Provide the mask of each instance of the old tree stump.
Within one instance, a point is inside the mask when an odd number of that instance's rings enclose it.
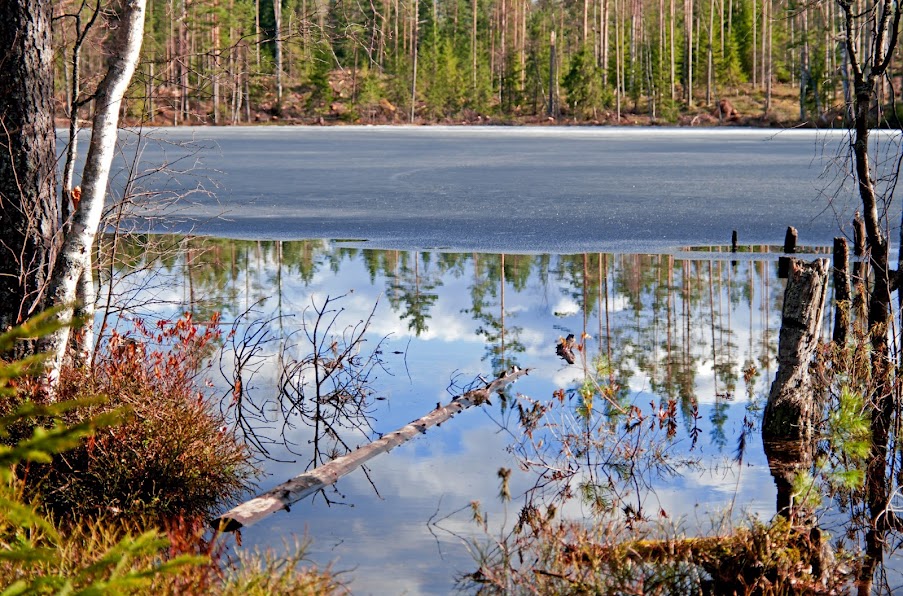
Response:
[[[767,400],[762,423],[762,437],[770,468],[778,489],[777,504],[778,513],[791,514],[791,495],[793,479],[799,472],[808,470],[812,462],[814,427],[821,415],[822,399],[813,384],[810,372],[810,364],[817,348],[825,303],[829,266],[826,258],[807,263],[791,258],[785,292],[778,352],[778,369]]]

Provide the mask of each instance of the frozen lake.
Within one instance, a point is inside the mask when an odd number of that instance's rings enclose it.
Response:
[[[147,131],[140,164],[170,163],[181,174],[155,174],[139,181],[139,187],[177,192],[204,187],[212,195],[195,194],[161,220],[153,219],[153,229],[249,239],[360,239],[377,248],[499,251],[522,253],[572,253],[586,251],[662,252],[679,246],[730,242],[731,230],[738,230],[741,243],[781,243],[787,226],[797,226],[802,244],[829,244],[852,217],[856,203],[849,183],[832,164],[842,161],[848,146],[845,133],[804,130],[577,128],[352,127],[346,128],[257,127],[253,128],[184,128]],[[890,215],[890,221],[899,222],[899,206]]]

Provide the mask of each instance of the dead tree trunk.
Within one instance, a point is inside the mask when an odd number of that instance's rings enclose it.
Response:
[[[292,504],[330,485],[381,453],[385,453],[415,437],[426,432],[428,428],[438,425],[471,406],[487,403],[491,395],[528,373],[530,369],[520,369],[514,367],[500,377],[488,383],[482,388],[471,391],[455,398],[444,406],[439,406],[428,414],[391,433],[384,435],[379,439],[346,455],[338,457],[325,465],[300,475],[235,507],[212,521],[213,527],[221,531],[232,531],[249,526],[280,510],[288,510]]]
[[[846,342],[850,316],[850,295],[851,297],[849,270],[849,258],[848,245],[846,239],[842,237],[834,238],[833,262],[834,260],[833,278],[835,293],[835,302],[834,307],[835,311],[833,335],[833,341],[839,346],[843,346]]]
[[[823,258],[812,263],[804,263],[796,259],[791,259],[785,293],[779,342],[778,369],[767,400],[762,423],[763,441],[770,468],[778,489],[777,508],[779,514],[790,510],[793,477],[800,471],[808,469],[812,462],[813,428],[820,414],[821,400],[815,392],[808,367],[817,348],[827,289],[828,261]]]

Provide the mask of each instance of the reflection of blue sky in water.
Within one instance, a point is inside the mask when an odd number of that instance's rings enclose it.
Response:
[[[385,353],[391,375],[381,372],[373,383],[376,391],[374,430],[388,433],[451,398],[446,389],[455,378],[459,386],[493,372],[493,363],[512,362],[535,370],[511,391],[545,401],[559,388],[574,389],[583,381],[580,366],[568,366],[554,355],[556,342],[567,333],[588,334],[587,350],[591,358],[611,346],[612,361],[631,401],[648,413],[650,402],[669,395],[678,401],[678,434],[670,451],[689,452],[688,430],[697,423],[702,433],[691,455],[704,458],[705,469],[656,483],[655,492],[643,495],[646,514],[655,517],[660,509],[688,529],[708,527],[712,516],[736,501],[735,517],[749,511],[767,517],[774,511],[774,490],[757,435],[750,438],[739,481],[733,458],[748,402],[742,370],[755,362],[751,396],[762,399],[772,379],[782,286],[775,276],[775,263],[763,260],[687,260],[669,255],[505,256],[504,279],[500,255],[381,252],[350,250],[329,242],[287,243],[198,240],[165,265],[134,274],[126,282],[145,288],[135,295],[158,302],[143,308],[165,318],[187,308],[200,316],[222,310],[225,322],[262,300],[255,310],[264,319],[283,314],[282,333],[298,329],[300,312],[313,301],[343,294],[341,325],[364,320],[379,298],[372,339],[388,335]],[[518,496],[531,485],[531,475],[519,472],[507,448],[510,438],[495,422],[506,419],[496,398],[491,406],[471,410],[369,464],[379,497],[359,470],[340,481],[332,497],[349,504],[327,506],[322,498],[308,499],[242,532],[245,544],[280,544],[282,537],[309,532],[317,561],[336,561],[336,569],[351,569],[355,593],[447,593],[455,574],[472,569],[472,560],[456,534],[472,535],[469,501],[479,499],[494,524],[502,521],[505,512],[498,501],[498,467],[515,468],[512,484],[515,499],[506,512],[509,526],[517,519]],[[301,464],[269,463],[261,488],[268,488],[300,472]],[[276,360],[270,357],[255,378],[253,390],[259,398],[272,395]],[[291,432],[291,441],[306,446],[311,430],[301,424]],[[586,514],[575,500],[566,511],[573,516]],[[269,325],[275,339],[281,330],[275,319]],[[349,440],[354,445],[366,442],[358,435]],[[437,528],[427,525],[430,519],[442,519]],[[689,415],[695,402],[699,418]]]

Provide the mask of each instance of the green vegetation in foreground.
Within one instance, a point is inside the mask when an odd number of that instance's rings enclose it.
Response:
[[[154,359],[134,349],[118,349],[115,341],[105,361],[119,371],[98,370],[95,378],[83,371],[70,371],[66,390],[80,399],[52,403],[38,399],[36,376],[43,371],[43,356],[0,362],[0,397],[3,401],[0,434],[0,594],[223,594],[324,594],[342,591],[341,585],[329,570],[303,569],[306,544],[296,544],[278,557],[271,552],[248,553],[239,549],[234,560],[225,557],[222,545],[203,535],[203,512],[213,508],[245,486],[251,470],[246,449],[224,432],[219,439],[203,432],[219,421],[206,407],[202,393],[184,394],[195,374],[192,348],[202,347],[213,336],[200,335],[190,322],[182,318],[168,337],[177,341],[168,353],[159,352],[173,378],[171,387],[160,386],[141,372],[151,370]],[[153,440],[152,432],[126,437],[145,426],[153,432],[164,432],[164,427],[150,423],[155,418],[173,426],[168,439],[191,424],[200,424],[193,446],[174,449]],[[53,317],[43,315],[0,336],[0,353],[9,353],[18,339],[37,337],[53,331]],[[102,508],[108,489],[113,494],[125,486],[132,501],[110,499],[126,509]],[[132,467],[141,456],[157,460],[158,470]],[[202,479],[208,465],[221,467],[220,475]],[[84,396],[118,387],[104,399]],[[161,485],[156,493],[141,489],[154,480]],[[98,464],[113,467],[101,475]],[[132,383],[125,389],[126,368]],[[116,464],[111,454],[118,454],[123,460]]]

